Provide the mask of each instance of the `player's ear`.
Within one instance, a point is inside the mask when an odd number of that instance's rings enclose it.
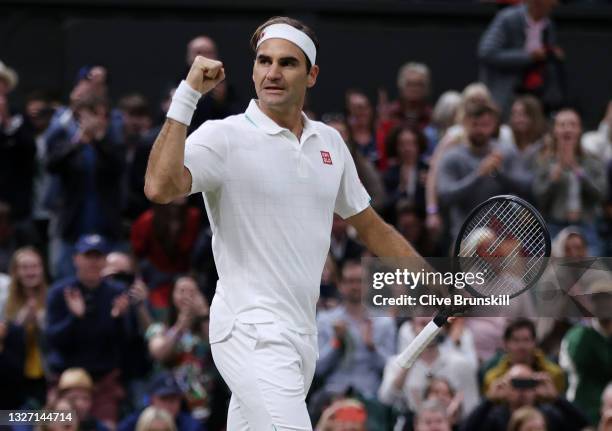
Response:
[[[319,67],[315,63],[311,68],[308,74],[308,79],[307,86],[308,88],[312,88],[315,84],[318,76],[319,71]]]

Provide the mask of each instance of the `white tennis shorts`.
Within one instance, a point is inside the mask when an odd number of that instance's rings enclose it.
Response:
[[[227,431],[312,430],[305,399],[313,379],[317,356],[317,336],[300,334],[288,329],[281,322],[259,323],[242,323],[236,320],[230,335],[221,341],[211,344],[211,351],[217,368],[232,392],[227,421]]]

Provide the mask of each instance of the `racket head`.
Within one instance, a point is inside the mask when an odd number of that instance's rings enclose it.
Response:
[[[551,251],[551,239],[544,219],[534,207],[523,199],[512,195],[499,195],[488,199],[473,209],[465,220],[456,239],[453,252],[453,267],[456,272],[476,272],[486,270],[487,276],[484,285],[466,284],[465,289],[474,296],[485,297],[494,294],[507,294],[511,298],[516,297],[533,286],[545,270]]]

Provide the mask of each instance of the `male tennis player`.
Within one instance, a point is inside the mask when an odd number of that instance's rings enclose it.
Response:
[[[315,86],[319,70],[316,60],[318,44],[314,33],[299,21],[282,17],[269,20],[257,29],[252,38],[255,59],[252,76],[258,100],[252,100],[244,114],[205,123],[186,139],[186,131],[199,98],[225,78],[223,63],[198,56],[175,94],[164,125],[152,149],[147,170],[145,192],[154,202],[165,203],[190,193],[202,192],[213,232],[213,250],[219,276],[215,297],[211,306],[210,339],[215,363],[232,392],[227,430],[312,430],[304,399],[312,382],[317,353],[315,310],[322,270],[329,247],[331,227],[334,211],[353,225],[368,248],[378,256],[417,256],[412,247],[370,207],[368,195],[359,180],[348,148],[335,130],[319,122],[309,120],[302,112],[306,89]]]

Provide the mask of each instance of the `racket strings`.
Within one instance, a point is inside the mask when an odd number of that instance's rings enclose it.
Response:
[[[485,283],[472,286],[479,294],[487,296],[493,293],[516,296],[531,284],[537,278],[544,263],[546,251],[546,238],[542,224],[529,209],[513,201],[500,200],[483,207],[473,218],[464,231],[461,239],[460,264],[466,271],[484,273]]]

